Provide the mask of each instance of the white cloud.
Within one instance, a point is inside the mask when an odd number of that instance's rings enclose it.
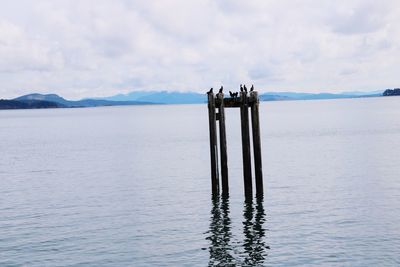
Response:
[[[266,91],[323,91],[370,90],[399,86],[399,79],[396,70],[400,60],[400,4],[394,0],[373,1],[369,0],[327,1],[296,0],[278,1],[254,0],[249,1],[229,0],[154,0],[150,1],[110,0],[70,0],[0,1],[0,97],[11,97],[30,92],[53,92],[71,98],[106,95],[137,90],[152,90],[156,89],[204,91],[211,86],[217,87],[222,83],[228,88],[236,87],[241,83],[253,83],[259,88]]]

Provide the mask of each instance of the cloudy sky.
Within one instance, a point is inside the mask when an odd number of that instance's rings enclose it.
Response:
[[[0,0],[0,98],[7,98],[33,92],[46,93],[56,93],[72,99],[90,96],[105,96],[139,90],[205,91],[212,86],[216,87],[223,83],[226,88],[237,88],[240,83],[253,84],[262,91],[335,92],[361,90],[366,91],[400,86],[400,2],[396,0],[341,0],[336,1],[292,0],[242,0],[94,0],[25,0]]]

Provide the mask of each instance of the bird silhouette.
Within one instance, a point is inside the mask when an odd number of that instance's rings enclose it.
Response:
[[[245,84],[243,87],[245,92],[247,93],[247,88]]]
[[[233,94],[230,90],[229,93],[231,98],[235,97],[234,96],[234,92]]]
[[[206,93],[208,94],[212,94],[213,92],[213,88],[212,88]]]
[[[240,91],[243,92],[244,91],[243,88],[242,84],[240,84]]]
[[[223,93],[223,86],[221,86],[220,90],[219,88],[219,93]]]
[[[250,89],[250,92],[254,91],[254,85],[252,85]]]

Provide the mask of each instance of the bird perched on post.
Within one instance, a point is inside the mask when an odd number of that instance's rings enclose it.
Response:
[[[254,91],[254,85],[252,85],[250,89],[250,92]]]
[[[219,93],[223,93],[223,86],[221,86],[220,90],[219,88]]]
[[[234,96],[234,92],[233,94],[230,90],[229,93],[231,98],[235,97]]]
[[[243,92],[244,92],[242,84],[240,84],[240,91]]]
[[[245,84],[243,87],[245,92],[247,93],[247,88]]]
[[[211,88],[207,93],[208,95],[213,93],[213,88]]]

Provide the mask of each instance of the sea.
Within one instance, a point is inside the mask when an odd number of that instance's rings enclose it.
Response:
[[[400,97],[373,97],[355,99],[265,102],[260,103],[260,115],[264,194],[263,198],[244,199],[240,116],[239,109],[226,109],[226,119],[230,194],[227,198],[212,197],[207,105],[152,105],[62,109],[0,110],[0,266],[215,266],[400,266]]]

